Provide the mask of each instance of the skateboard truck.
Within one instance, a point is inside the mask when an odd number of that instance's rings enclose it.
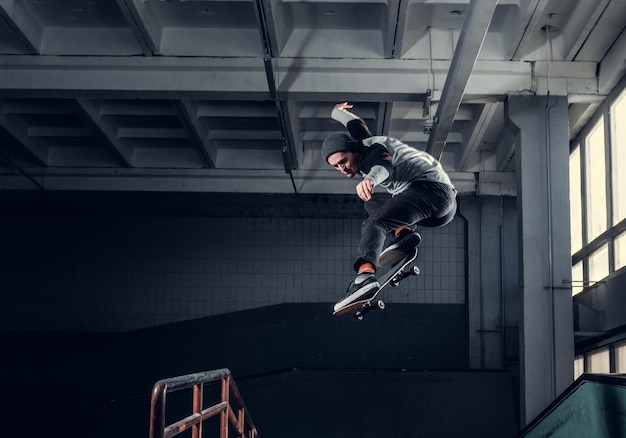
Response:
[[[392,287],[397,287],[402,280],[410,276],[416,276],[420,274],[420,269],[416,266],[412,266],[409,270],[405,271],[400,271],[397,275],[392,278],[390,282]]]

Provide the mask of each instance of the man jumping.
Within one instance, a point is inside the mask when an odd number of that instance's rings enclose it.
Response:
[[[369,296],[374,295],[380,286],[376,278],[376,266],[392,266],[411,252],[420,244],[421,236],[413,230],[416,225],[435,227],[446,225],[453,219],[457,209],[455,188],[439,162],[429,154],[409,146],[394,138],[386,136],[373,136],[363,119],[349,111],[354,106],[345,102],[333,106],[331,117],[345,126],[349,132],[336,132],[327,136],[322,145],[322,154],[326,162],[349,178],[359,175],[363,178],[356,186],[356,192],[359,198],[364,201],[368,217],[363,223],[360,242],[354,266],[357,276],[348,286],[347,295],[333,307],[336,312],[356,301],[365,299]],[[393,197],[381,204],[372,198],[376,186],[384,187]],[[394,232],[395,242],[382,251],[387,234]]]

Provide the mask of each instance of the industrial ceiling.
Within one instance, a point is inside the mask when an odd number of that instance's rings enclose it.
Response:
[[[353,194],[354,183],[325,164],[319,152],[324,137],[344,127],[329,118],[334,103],[349,101],[375,134],[390,135],[440,158],[460,192],[475,192],[479,178],[481,190],[488,194],[515,194],[515,140],[505,127],[504,102],[508,95],[568,96],[571,138],[576,134],[624,75],[626,47],[626,0],[339,0],[0,0],[0,190],[140,191],[161,192]]]

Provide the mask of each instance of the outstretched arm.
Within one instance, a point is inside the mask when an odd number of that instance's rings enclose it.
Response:
[[[332,118],[347,127],[352,137],[357,140],[362,140],[372,136],[372,135],[364,120],[358,116],[347,110],[353,108],[353,105],[346,102],[335,104],[331,113]]]
[[[369,156],[367,169],[361,169],[368,172],[362,181],[357,184],[356,189],[357,194],[360,199],[367,202],[371,199],[374,192],[374,187],[381,182],[387,179],[390,173],[390,166],[391,158],[383,146],[379,145],[369,152]],[[357,140],[362,140],[371,137],[372,135],[363,119],[349,111],[354,106],[346,102],[335,104],[330,116],[335,120],[338,121],[348,128],[351,136]]]

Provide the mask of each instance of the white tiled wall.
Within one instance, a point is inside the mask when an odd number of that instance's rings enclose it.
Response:
[[[355,219],[164,217],[28,217],[0,217],[4,234],[0,275],[0,329],[87,330],[118,331],[135,329],[258,307],[284,303],[328,302],[329,306],[343,296],[346,286],[352,278],[352,260],[358,243],[361,220]],[[463,303],[465,299],[465,235],[463,219],[457,218],[448,226],[437,229],[421,229],[423,240],[417,262],[423,275],[408,280],[385,296],[387,302],[412,303]]]

